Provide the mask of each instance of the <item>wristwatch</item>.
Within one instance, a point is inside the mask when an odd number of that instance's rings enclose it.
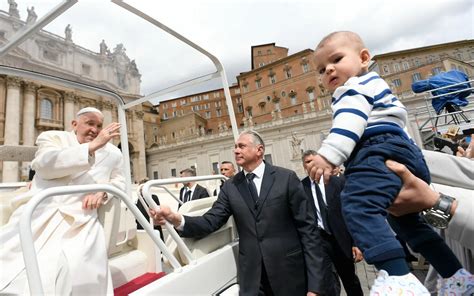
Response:
[[[442,229],[447,228],[449,222],[452,216],[451,213],[451,209],[455,198],[446,195],[440,192],[440,196],[436,204],[431,208],[423,211],[421,214],[427,223],[437,228]]]

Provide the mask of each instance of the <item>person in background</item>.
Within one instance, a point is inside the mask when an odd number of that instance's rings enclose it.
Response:
[[[331,176],[330,180],[328,184],[314,182],[307,176],[301,182],[310,201],[313,210],[317,219],[317,224],[323,243],[323,252],[334,265],[348,295],[364,295],[358,278],[355,271],[355,262],[359,262],[363,259],[362,254],[358,248],[353,245],[353,241],[348,231],[341,212],[340,194],[344,186],[344,180],[336,176]],[[302,159],[303,167],[309,176],[309,165],[313,158],[317,153],[313,150],[308,150],[303,152]],[[335,280],[339,283],[339,277]],[[340,292],[335,294],[340,295]]]
[[[174,225],[184,237],[201,237],[211,233],[225,224],[232,214],[239,236],[238,277],[240,289],[239,295],[313,295],[317,294],[326,295],[333,289],[334,281],[331,262],[321,254],[321,238],[316,226],[314,213],[309,207],[308,199],[295,172],[263,162],[265,147],[262,137],[256,132],[249,130],[242,132],[235,143],[234,153],[236,164],[242,167],[243,171],[237,173],[234,177],[224,184],[215,203],[204,215],[195,217],[185,216],[171,211],[169,207],[163,206],[150,212],[156,223],[163,224],[167,221]]]
[[[106,245],[103,228],[98,219],[97,209],[109,200],[109,196],[104,192],[92,192],[94,193],[60,195],[48,198],[37,207],[32,216],[32,228],[41,274],[42,284],[45,295],[113,295],[111,276],[108,265]],[[104,117],[98,109],[91,107],[80,109],[72,123],[73,131],[47,131],[40,134],[37,139],[38,150],[31,165],[35,173],[30,191],[32,195],[44,189],[58,186],[96,184],[111,184],[121,190],[125,190],[125,179],[123,175],[123,160],[120,150],[108,142],[119,135],[120,124],[112,123],[104,128],[102,126]],[[0,264],[2,268],[0,275],[0,294],[30,294],[19,239],[19,219],[24,210],[24,204],[12,214],[9,223],[0,228]]]
[[[139,199],[138,199],[136,204],[138,208],[145,218],[146,220],[150,220],[149,214],[148,211]],[[139,185],[137,190],[137,194],[143,198],[143,192],[142,194],[143,184],[148,181],[148,177],[139,182]],[[164,239],[161,225],[154,225],[154,229],[159,231],[160,235],[160,237],[162,240]],[[155,194],[151,194],[152,198],[157,205],[160,206],[160,203],[157,195]],[[142,225],[136,220],[137,225],[137,229],[142,230],[144,229]]]
[[[183,182],[183,186],[180,190],[180,199],[183,204],[191,200],[201,199],[202,198],[209,197],[209,194],[206,188],[203,187],[195,182]],[[191,177],[196,176],[196,174],[195,170],[190,168],[187,168],[180,171],[180,177]]]
[[[222,161],[220,167],[220,173],[225,176],[229,178],[232,178],[235,174],[235,168],[233,163],[229,161]],[[221,183],[219,187],[219,192],[222,187],[225,181],[221,180]],[[218,195],[218,193],[216,188],[213,193],[214,197]]]
[[[402,162],[426,182],[430,182],[429,172],[420,149],[416,146],[404,130],[407,120],[407,111],[403,105],[391,92],[387,84],[377,73],[368,71],[371,55],[358,34],[349,31],[333,32],[324,38],[318,45],[315,51],[315,61],[323,86],[332,93],[333,124],[330,133],[323,143],[312,163],[311,178],[318,181],[322,175],[326,183],[335,166],[345,163],[345,172],[346,182],[341,197],[344,218],[355,243],[363,252],[365,260],[370,264],[374,264],[380,272],[371,289],[372,294],[394,291],[419,295],[430,295],[422,283],[409,270],[402,247],[393,234],[389,226],[416,252],[421,253],[436,269],[444,278],[454,280],[464,273],[459,261],[441,237],[417,214],[410,214],[399,217],[389,217],[390,226],[386,223],[387,209],[393,201],[402,186],[400,179],[385,167],[385,160],[392,159]],[[453,285],[449,292],[458,293],[457,287]]]

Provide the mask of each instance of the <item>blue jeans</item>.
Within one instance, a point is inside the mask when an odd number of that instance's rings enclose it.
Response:
[[[413,173],[428,183],[430,182],[429,172],[420,149],[410,140],[404,136],[393,134],[384,134],[371,137],[358,144],[346,164],[346,181],[344,189],[341,194],[342,210],[349,230],[357,246],[363,251],[365,260],[370,264],[396,258],[404,258],[405,254],[401,245],[395,238],[391,228],[387,222],[388,214],[386,210],[398,194],[402,186],[401,179],[386,167],[385,160],[390,159],[402,163]],[[434,240],[440,240],[439,235],[417,214],[411,214],[396,218],[390,215],[391,223],[395,231],[416,251],[418,245]]]

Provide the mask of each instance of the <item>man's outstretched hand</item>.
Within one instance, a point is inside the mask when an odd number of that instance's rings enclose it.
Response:
[[[174,227],[178,227],[181,223],[182,218],[180,214],[172,212],[170,208],[171,207],[169,207],[165,205],[161,205],[158,209],[150,209],[150,215],[153,219],[155,224],[162,225],[166,224],[166,222],[172,223]]]

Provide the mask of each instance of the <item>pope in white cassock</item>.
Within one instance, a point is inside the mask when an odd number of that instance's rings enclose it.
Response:
[[[114,294],[108,264],[105,239],[102,226],[98,220],[97,209],[108,200],[105,192],[96,193],[63,195],[48,198],[36,208],[32,218],[32,227],[39,263],[43,288],[46,295],[99,295]],[[67,185],[102,184],[106,183],[114,185],[120,189],[125,191],[125,180],[122,173],[123,158],[120,150],[108,142],[119,135],[120,124],[114,122],[102,129],[103,115],[97,108],[88,107],[79,111],[72,123],[73,131],[46,131],[39,135],[36,143],[39,147],[31,166],[37,172],[32,182],[31,194],[50,187]],[[19,220],[24,206],[20,206],[12,215],[8,223],[0,229],[0,294],[29,294],[26,272],[19,239]]]

